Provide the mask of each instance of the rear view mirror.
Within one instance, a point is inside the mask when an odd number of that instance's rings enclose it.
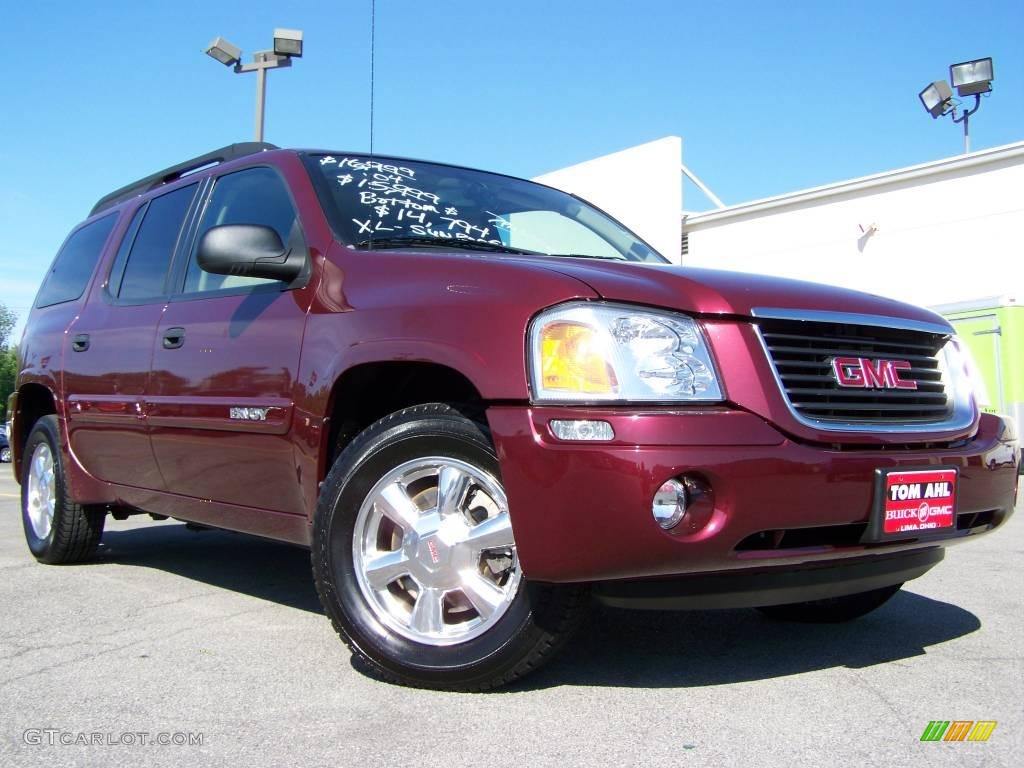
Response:
[[[201,238],[197,254],[197,263],[204,271],[217,274],[274,279],[289,282],[294,280],[305,270],[305,254],[285,247],[276,231],[269,227],[258,225],[223,225],[210,228]]]

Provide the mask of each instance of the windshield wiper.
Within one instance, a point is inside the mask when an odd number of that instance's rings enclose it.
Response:
[[[534,255],[534,252],[513,248],[498,244],[472,240],[450,238],[439,238],[427,236],[395,236],[367,239],[354,244],[356,248],[388,248],[408,246],[471,250],[522,255]]]
[[[588,254],[562,253],[557,253],[555,254],[549,254],[553,257],[562,258],[588,258],[605,260],[626,261],[630,261],[622,256]]]

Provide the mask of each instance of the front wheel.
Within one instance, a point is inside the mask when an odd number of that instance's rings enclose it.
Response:
[[[841,623],[858,618],[880,607],[901,589],[902,583],[878,589],[844,596],[790,604],[761,607],[760,611],[773,619],[806,623]]]
[[[382,419],[363,432],[341,453],[323,485],[314,527],[312,553],[314,575],[323,607],[354,654],[385,678],[401,684],[455,690],[483,690],[505,684],[536,668],[553,654],[577,623],[586,602],[583,589],[528,584],[522,575],[498,462],[485,429],[446,405],[434,404],[405,409]]]
[[[10,446],[6,446],[0,449],[0,462],[5,463],[10,463],[12,460],[12,456]]]

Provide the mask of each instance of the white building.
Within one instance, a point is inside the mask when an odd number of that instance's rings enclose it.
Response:
[[[776,275],[845,286],[927,306],[965,301],[993,295],[1024,294],[1024,141],[847,181],[682,216],[682,140],[669,137],[540,176],[537,180],[580,195],[615,215],[665,255],[687,265]]]
[[[927,306],[970,300],[985,296],[1023,293],[1024,283],[1024,141],[1013,144],[705,212],[683,216],[684,264],[785,276],[845,286]]]

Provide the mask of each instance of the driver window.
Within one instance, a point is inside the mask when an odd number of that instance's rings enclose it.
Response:
[[[297,215],[283,180],[271,168],[262,167],[248,169],[222,176],[217,179],[208,203],[203,213],[185,280],[184,293],[205,292],[280,282],[272,279],[207,273],[197,265],[196,256],[199,241],[208,230],[215,226],[239,224],[261,225],[273,228],[286,246],[293,249],[305,247]]]

